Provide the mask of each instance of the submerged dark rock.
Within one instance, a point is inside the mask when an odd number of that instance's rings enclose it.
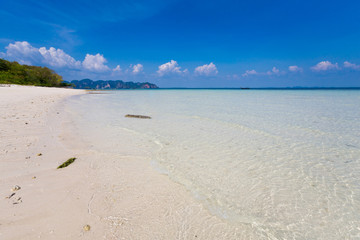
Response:
[[[125,117],[132,118],[136,118],[147,119],[151,119],[151,117],[150,116],[138,115],[127,114],[126,116],[125,114]]]

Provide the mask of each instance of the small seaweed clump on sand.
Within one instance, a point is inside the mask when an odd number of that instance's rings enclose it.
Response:
[[[127,114],[126,116],[125,114],[125,117],[132,118],[138,118],[147,119],[151,119],[151,117],[150,116],[138,115]]]
[[[56,168],[58,169],[66,167],[72,163],[77,159],[75,158],[71,158],[69,159],[59,166]]]

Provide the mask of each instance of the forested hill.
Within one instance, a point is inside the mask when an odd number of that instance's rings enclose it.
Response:
[[[46,67],[40,67],[36,66],[22,65],[16,62],[11,62],[0,58],[0,84],[8,84],[31,85],[40,86],[55,87],[66,86],[67,84],[63,82],[63,78],[52,70]]]
[[[42,67],[25,65],[20,64],[17,62],[11,62],[0,58],[0,84],[8,84],[31,85],[39,86],[56,87],[70,86],[74,88],[81,89],[150,89],[159,88],[154,84],[146,82],[142,83],[138,82],[124,82],[120,80],[105,80],[93,81],[89,79],[78,80],[74,80],[69,83],[63,81],[63,78],[54,71],[46,67]]]
[[[146,82],[142,83],[138,82],[134,83],[135,82],[126,82],[119,80],[101,80],[95,81],[88,79],[85,79],[81,80],[74,80],[70,82],[75,88],[80,89],[156,89],[159,87],[154,84]]]

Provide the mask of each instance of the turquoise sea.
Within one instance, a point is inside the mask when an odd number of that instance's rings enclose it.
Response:
[[[214,214],[223,218],[231,224],[248,224],[253,228],[253,237],[267,236],[272,239],[360,239],[360,90],[123,90],[119,91],[108,91],[109,94],[90,94],[74,97],[68,100],[66,106],[74,120],[74,126],[92,149],[116,155],[139,156],[148,158],[154,168],[162,174],[168,175],[171,180],[181,184],[192,193],[194,197]],[[150,115],[152,119],[142,119],[124,118],[126,114]]]

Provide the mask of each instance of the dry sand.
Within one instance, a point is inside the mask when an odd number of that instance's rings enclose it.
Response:
[[[134,157],[108,155],[86,150],[86,143],[82,142],[81,137],[73,134],[71,130],[71,120],[63,110],[62,105],[64,98],[83,93],[86,91],[49,88],[12,86],[13,87],[0,87],[0,232],[0,239],[204,239],[250,239],[243,231],[248,232],[250,225],[235,226],[218,217],[211,214],[180,185],[170,181],[168,177],[159,173],[152,168],[148,160]],[[56,169],[61,163],[72,157],[78,158],[74,163],[64,169]],[[12,192],[11,189],[16,185],[21,186],[20,190]],[[89,231],[83,230],[86,225],[91,226]],[[9,198],[12,193],[16,194]]]

